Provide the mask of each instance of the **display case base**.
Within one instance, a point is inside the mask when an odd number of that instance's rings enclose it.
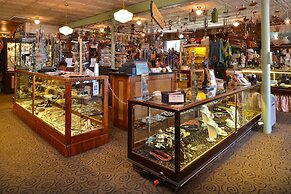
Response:
[[[13,103],[13,111],[15,115],[16,115],[25,123],[56,149],[64,156],[67,157],[76,155],[89,150],[108,143],[109,139],[108,134],[103,132],[102,129],[84,134],[78,135],[70,138],[69,143],[66,139],[64,135],[57,131],[52,127],[23,108],[16,103]]]

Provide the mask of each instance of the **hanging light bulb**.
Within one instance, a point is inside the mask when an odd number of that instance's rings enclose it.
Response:
[[[235,27],[238,27],[240,24],[238,20],[235,20],[232,25]]]
[[[180,40],[181,39],[185,38],[184,37],[184,36],[181,32],[179,35]]]
[[[137,23],[136,21],[137,25],[141,26],[140,25],[142,24],[141,19],[138,19]]]
[[[41,23],[40,22],[39,17],[35,17],[34,23],[37,25]]]
[[[129,12],[128,10],[124,9],[124,0],[123,1],[123,8],[118,11],[114,13],[114,18],[117,22],[118,21],[122,23],[125,23],[131,21],[133,17],[133,13]]]
[[[245,5],[243,3],[240,8],[239,7],[238,11],[242,11],[246,9]]]
[[[240,25],[240,21],[238,19],[239,11],[236,15],[236,16],[233,23],[231,24],[235,27],[238,27]]]
[[[258,4],[255,0],[252,0],[249,5],[250,6],[254,6]]]
[[[287,11],[287,16],[285,20],[284,21],[285,24],[288,25],[290,24],[290,18],[288,16],[288,9]]]
[[[68,8],[66,7],[70,6],[66,3],[68,2],[65,3],[66,9],[66,25],[64,25],[64,26],[59,28],[59,32],[64,35],[66,36],[73,33],[73,29],[68,26],[67,23],[68,14],[67,11]]]

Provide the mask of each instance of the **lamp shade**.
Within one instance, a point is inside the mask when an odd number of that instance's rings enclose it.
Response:
[[[59,32],[64,35],[68,35],[73,33],[73,29],[68,26],[65,25],[65,26],[59,28]]]
[[[125,23],[131,21],[133,17],[133,13],[130,12],[125,9],[122,9],[114,13],[114,18],[117,22],[118,21],[122,23]]]

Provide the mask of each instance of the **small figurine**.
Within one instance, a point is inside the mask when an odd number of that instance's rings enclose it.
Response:
[[[150,136],[146,142],[147,145],[151,147],[153,146],[153,143],[155,139],[154,137]]]
[[[164,141],[164,137],[165,137],[161,128],[160,130],[159,128],[158,133],[156,136],[156,142],[159,143],[163,143]]]
[[[202,84],[202,87],[205,88],[210,88],[211,84],[211,78],[208,66],[208,60],[206,59],[203,64],[204,66],[204,80]]]

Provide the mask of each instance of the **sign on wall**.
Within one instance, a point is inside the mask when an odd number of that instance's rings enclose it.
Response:
[[[151,1],[150,8],[151,16],[157,23],[162,29],[164,28],[165,24],[164,18],[160,12],[158,8],[153,1]]]

